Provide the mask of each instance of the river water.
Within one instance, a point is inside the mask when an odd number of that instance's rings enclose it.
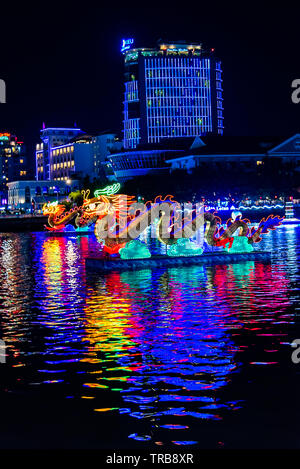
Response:
[[[228,265],[200,266],[109,273],[102,274],[85,271],[84,257],[99,251],[99,246],[94,236],[69,237],[52,237],[44,233],[0,234],[0,338],[5,341],[6,363],[0,363],[0,448],[120,448],[161,449],[179,446],[194,448],[299,448],[299,403],[300,365],[292,362],[292,341],[300,337],[299,309],[299,251],[300,227],[282,227],[264,236],[260,249],[272,249],[272,262],[245,262]],[[164,249],[154,244],[157,251]]]

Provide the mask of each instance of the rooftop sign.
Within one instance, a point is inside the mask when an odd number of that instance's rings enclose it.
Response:
[[[132,38],[128,38],[130,39],[124,39],[122,40],[121,51],[123,53],[130,49],[131,49],[132,46],[134,42],[134,39]]]

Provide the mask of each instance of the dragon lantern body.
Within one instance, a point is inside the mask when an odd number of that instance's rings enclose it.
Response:
[[[83,204],[67,210],[64,204],[44,204],[43,213],[48,216],[48,230],[55,231],[64,229],[67,224],[72,224],[79,229],[95,224],[95,236],[104,243],[104,251],[110,254],[118,253],[126,244],[135,239],[152,223],[154,219],[158,217],[157,232],[158,239],[163,243],[169,245],[176,244],[179,238],[191,238],[191,231],[185,231],[187,226],[194,232],[205,224],[204,237],[208,245],[218,247],[232,246],[236,235],[245,237],[250,245],[261,241],[261,235],[275,228],[281,224],[282,218],[270,215],[267,219],[263,218],[257,228],[249,227],[249,220],[243,220],[239,215],[235,220],[229,219],[224,230],[220,218],[213,213],[193,208],[187,216],[182,217],[182,210],[180,204],[169,195],[163,198],[159,195],[153,202],[149,201],[139,207],[134,197],[115,193],[117,184],[101,190],[95,191],[93,198],[89,198],[90,191],[82,191],[83,197]],[[177,223],[180,217],[180,224]]]

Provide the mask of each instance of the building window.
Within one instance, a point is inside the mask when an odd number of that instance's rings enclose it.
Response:
[[[30,188],[31,187],[27,186],[25,188],[25,203],[30,203],[31,199],[30,201]]]

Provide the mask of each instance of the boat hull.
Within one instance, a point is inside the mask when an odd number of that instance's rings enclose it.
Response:
[[[259,260],[266,261],[270,260],[271,252],[254,250],[254,251],[247,253],[232,253],[222,252],[208,253],[197,256],[186,256],[170,257],[166,255],[159,255],[144,259],[127,259],[114,258],[108,259],[92,257],[87,257],[85,261],[87,269],[95,271],[129,270],[136,270],[152,268],[169,267],[186,266],[198,264],[198,265],[223,264],[248,261],[251,260]]]

